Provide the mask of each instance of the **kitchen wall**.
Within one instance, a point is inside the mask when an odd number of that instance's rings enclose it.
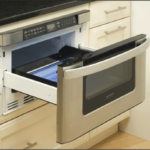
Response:
[[[147,56],[146,75],[146,99],[143,103],[131,110],[131,115],[130,119],[127,120],[120,124],[120,130],[124,131],[128,133],[145,139],[150,141],[150,47],[147,52]],[[131,36],[132,36],[143,33],[146,34],[150,39],[150,1],[132,1],[131,4],[131,17],[132,15],[131,24],[132,29]]]

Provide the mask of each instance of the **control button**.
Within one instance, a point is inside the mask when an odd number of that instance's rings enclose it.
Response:
[[[28,32],[26,31],[23,33],[26,34]]]
[[[33,30],[36,31],[36,29]]]
[[[45,30],[42,31],[45,32]]]
[[[30,34],[27,35],[30,36]]]
[[[37,34],[35,31],[34,34]]]
[[[42,32],[41,30],[40,32]]]
[[[57,26],[60,27],[60,25]]]

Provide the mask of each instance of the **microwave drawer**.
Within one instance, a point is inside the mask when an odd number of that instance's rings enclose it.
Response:
[[[93,50],[93,52],[84,54],[81,51],[75,55],[70,56],[70,55],[62,59],[55,59],[54,62],[45,61],[41,63],[34,62],[12,69],[12,73],[7,71],[4,72],[4,86],[17,91],[40,98],[41,99],[57,105],[57,142],[61,144],[67,143],[72,141],[101,125],[109,120],[130,109],[144,101],[145,88],[145,62],[146,50],[149,46],[150,40],[146,39],[146,35],[141,34],[118,43],[99,50],[94,51],[94,49],[87,48],[80,44],[80,49],[87,49],[87,51]],[[67,56],[70,51],[72,48],[68,46]],[[106,84],[108,80],[110,84]],[[74,59],[69,59],[74,56]],[[142,65],[142,67],[138,67]],[[113,82],[117,80],[117,82]]]
[[[137,47],[130,50],[132,42],[134,48],[134,43],[135,45],[134,39],[142,38],[146,35],[139,35],[134,38],[131,38],[124,41],[107,47],[94,52],[94,49],[87,48],[87,51],[91,51],[93,52],[84,55],[86,47],[80,46],[80,50],[75,48],[67,47],[70,51],[72,49],[78,51],[78,54],[74,55],[69,55],[61,59],[56,59],[52,61],[44,61],[49,58],[49,57],[12,69],[12,73],[7,71],[4,72],[4,86],[11,89],[30,95],[41,99],[50,103],[57,104],[57,95],[63,94],[68,98],[70,94],[73,95],[79,92],[78,88],[74,88],[75,87],[71,85],[75,85],[78,87],[82,84],[82,79],[80,82],[80,78],[84,78],[86,76],[97,73],[117,65],[135,57],[146,50],[146,46],[147,48],[150,40],[147,40],[141,45]],[[114,50],[116,45],[117,49],[122,42],[125,50],[129,49],[128,51],[121,53],[116,55]],[[110,58],[103,61],[100,60],[104,54],[100,54],[110,50],[112,51],[110,55],[115,56],[115,57]],[[93,64],[88,65],[89,61],[94,60],[90,57],[96,58],[100,61]],[[80,61],[81,58],[89,60],[87,61]],[[68,93],[68,91],[73,91],[75,92]],[[61,95],[60,99],[63,97]],[[122,46],[119,47],[122,48]],[[80,90],[83,91],[83,89]],[[109,57],[111,56],[106,56]],[[58,94],[57,93],[58,90]]]
[[[11,89],[13,89],[20,92],[28,94],[46,101],[54,104],[57,104],[57,88],[44,83],[42,83],[38,81],[21,76],[7,71],[5,71],[4,74],[4,80],[5,78],[4,83],[5,87],[7,87]]]

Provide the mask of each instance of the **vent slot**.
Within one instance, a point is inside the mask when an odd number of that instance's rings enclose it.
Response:
[[[35,100],[33,96],[28,96],[30,95],[24,97],[24,104],[28,103],[34,100]]]
[[[18,103],[18,100],[15,101],[10,103],[7,105],[11,105],[15,103]]]
[[[18,100],[15,101],[10,103],[9,102],[8,107],[7,105],[8,110],[14,109],[14,108],[18,107]]]
[[[31,97],[32,96],[27,95],[29,96],[25,96],[24,99]]]
[[[7,109],[10,110],[11,110],[18,107],[18,105],[15,105],[17,106]]]
[[[31,100],[24,102],[24,104],[28,103],[34,100],[35,99],[31,99]]]

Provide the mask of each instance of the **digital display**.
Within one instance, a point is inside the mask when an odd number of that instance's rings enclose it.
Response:
[[[47,29],[50,31],[54,30],[55,28],[55,24],[54,23],[52,24],[47,25]]]

